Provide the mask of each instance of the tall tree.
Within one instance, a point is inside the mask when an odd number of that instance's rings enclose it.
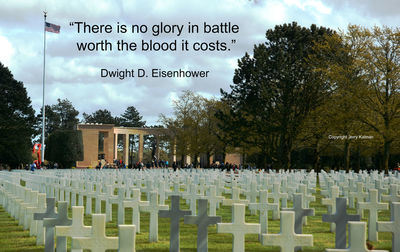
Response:
[[[121,116],[120,119],[120,124],[121,126],[130,127],[144,127],[146,123],[146,121],[142,121],[142,117],[137,109],[133,106],[129,106]]]
[[[176,154],[181,157],[182,164],[184,164],[185,157],[191,154],[191,143],[196,142],[192,138],[193,136],[191,131],[193,123],[192,115],[194,114],[195,107],[193,102],[197,97],[193,92],[189,91],[184,91],[182,95],[178,99],[173,101],[174,113],[174,117],[166,117],[165,115],[161,115],[160,121],[168,128],[172,131],[174,139],[170,140],[175,143],[176,147]]]
[[[330,75],[337,79],[339,84],[342,83],[342,88],[347,94],[348,106],[344,109],[347,115],[351,111],[357,110],[353,118],[355,118],[375,134],[382,141],[383,163],[383,167],[387,173],[389,166],[389,160],[393,141],[394,142],[399,135],[397,130],[400,126],[400,29],[391,29],[387,27],[375,27],[371,29],[350,25],[347,32],[341,33],[343,48],[332,48],[331,43],[323,46],[329,50],[334,51],[336,55],[330,63],[328,68]],[[351,59],[350,64],[344,62],[343,59]]]
[[[354,62],[354,54],[355,52],[351,46],[344,43],[340,35],[336,33],[325,37],[327,38],[314,44],[314,50],[319,52],[310,56],[310,63],[321,76],[329,82],[332,90],[331,96],[326,100],[310,114],[314,123],[310,128],[304,128],[305,132],[313,137],[314,143],[325,143],[325,147],[328,147],[329,143],[339,148],[343,147],[343,166],[347,172],[350,170],[350,158],[352,145],[355,141],[348,136],[362,134],[362,126],[357,118],[360,113],[359,104],[355,98],[354,93],[353,86],[362,81],[360,74],[362,71]],[[328,141],[329,135],[340,136],[345,136],[345,139]],[[316,153],[319,153],[319,145],[315,145],[314,149]]]
[[[400,127],[400,28],[393,29],[386,27],[374,27],[373,29],[361,28],[357,26],[349,26],[348,37],[348,42],[357,42],[357,63],[361,65],[364,70],[363,75],[365,81],[358,84],[357,89],[357,96],[363,106],[363,110],[359,117],[362,122],[373,130],[381,137],[383,144],[383,166],[386,172],[388,172],[391,147],[392,143],[399,135],[398,130]]]
[[[60,123],[60,118],[58,114],[52,109],[51,105],[45,105],[45,138],[46,138],[53,132],[58,129],[59,129]],[[39,137],[39,142],[41,142],[42,134],[42,108],[40,108],[40,112],[36,117],[36,122],[35,127],[36,133],[35,135]]]
[[[60,121],[59,123],[60,127],[58,128],[66,130],[70,130],[74,129],[77,124],[79,123],[79,119],[76,117],[80,114],[79,113],[68,99],[57,99],[57,104],[56,104],[52,106],[52,110],[59,115]]]
[[[133,106],[129,106],[125,111],[120,117],[116,118],[117,124],[120,124],[120,126],[129,127],[144,127],[146,123],[146,121],[142,121],[142,117],[137,109]],[[133,161],[133,157],[134,147],[136,143],[134,135],[129,135],[129,161],[132,165]],[[153,148],[153,152],[154,152],[155,148]],[[152,157],[155,155],[153,153]],[[154,143],[152,146],[155,145]]]
[[[45,130],[46,138],[52,133],[57,130],[70,130],[74,129],[79,122],[78,117],[79,113],[74,107],[72,103],[67,99],[57,99],[57,104],[49,105],[45,105]],[[37,116],[37,125],[36,123],[37,134],[40,134],[42,126],[42,108],[40,112]]]
[[[31,101],[22,82],[15,80],[12,74],[7,67],[0,63],[0,164],[8,165],[12,168],[15,168],[22,163],[29,163],[31,160],[31,139],[34,132],[34,126],[35,118],[34,111],[31,105]]]
[[[181,158],[182,163],[186,155],[190,155],[195,165],[198,166],[198,159],[202,153],[207,155],[207,165],[209,165],[209,158],[218,150],[224,149],[225,146],[219,137],[220,130],[217,125],[220,121],[215,116],[217,110],[222,109],[223,105],[221,102],[214,99],[207,99],[191,91],[184,91],[180,97],[174,101],[174,117],[167,117],[162,114],[160,120],[173,134],[173,139],[170,141],[175,141],[177,153]]]
[[[202,112],[202,121],[200,131],[200,138],[199,145],[201,146],[201,150],[206,156],[207,160],[206,167],[210,167],[210,158],[218,152],[222,152],[225,154],[227,144],[223,141],[224,134],[218,126],[219,123],[223,123],[216,117],[218,110],[225,110],[224,104],[220,100],[212,99],[204,99],[204,108]]]
[[[318,106],[330,91],[329,83],[325,81],[314,70],[313,66],[307,62],[309,56],[316,53],[313,46],[315,42],[325,39],[325,34],[333,34],[331,30],[313,25],[309,28],[300,27],[295,23],[280,25],[266,32],[267,43],[254,46],[253,56],[246,54],[239,62],[233,80],[230,93],[221,90],[224,101],[228,103],[231,108],[228,114],[219,115],[225,117],[228,121],[241,123],[242,133],[247,132],[250,137],[243,133],[242,137],[254,145],[259,146],[262,152],[267,153],[267,146],[276,146],[274,155],[281,168],[291,168],[291,154],[295,140],[299,134],[300,126],[312,109]],[[235,131],[235,127],[230,127],[231,131]]]
[[[97,110],[91,114],[89,114],[83,113],[84,121],[86,123],[95,123],[110,124],[114,124],[117,126],[119,126],[119,121],[117,117],[113,117],[110,111],[106,109],[100,109],[98,110]]]
[[[46,142],[48,149],[45,153],[46,160],[57,162],[60,166],[60,168],[70,168],[75,166],[77,161],[83,161],[84,155],[82,133],[80,130],[57,130],[50,135]]]

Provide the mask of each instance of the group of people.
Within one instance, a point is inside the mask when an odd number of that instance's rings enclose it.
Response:
[[[169,161],[167,160],[154,160],[144,163],[141,161],[139,161],[133,164],[126,165],[124,161],[122,159],[118,160],[119,159],[114,159],[112,164],[103,159],[102,160],[98,160],[98,164],[95,169],[124,169],[129,168],[138,169],[149,168],[147,169],[154,168],[168,168],[169,166]]]
[[[50,164],[44,165],[44,163],[37,160],[36,160],[30,164],[26,164],[25,169],[25,170],[29,170],[33,172],[34,171],[38,169],[48,169],[46,168],[58,169],[59,167],[57,162],[55,162]]]
[[[225,169],[229,171],[232,170],[244,169],[242,165],[233,164],[228,162],[225,163],[223,162],[216,162],[214,161],[210,166],[212,167],[210,168],[223,170]]]
[[[155,168],[168,168],[169,166],[169,161],[167,160],[155,160],[154,158],[154,160],[144,163],[141,161],[136,162],[133,166],[134,169],[139,169],[148,168],[146,169]]]
[[[133,164],[126,165],[122,159],[114,159],[112,164],[103,159],[98,161],[98,166],[97,164],[96,169],[127,169],[125,168],[134,169],[138,169],[140,170],[146,168],[146,169],[159,168],[167,168],[172,167],[175,172],[179,168],[186,169],[190,169],[198,167],[198,165],[191,163],[182,164],[179,162],[174,162],[170,165],[169,160],[158,160],[154,159],[150,161],[145,162],[139,161]],[[229,170],[227,171],[233,170],[237,170],[245,168],[241,165],[234,164],[227,162],[226,163],[222,162],[214,162],[209,167],[213,169]],[[251,167],[245,167],[248,168],[253,168]]]

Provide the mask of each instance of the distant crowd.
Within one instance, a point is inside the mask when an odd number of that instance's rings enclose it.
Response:
[[[169,161],[167,160],[154,160],[144,163],[141,161],[136,162],[132,166],[131,164],[127,166],[123,160],[121,158],[120,160],[114,159],[112,163],[112,164],[103,159],[98,161],[98,166],[97,164],[96,169],[122,169],[131,168],[135,169],[150,168],[165,168],[169,167]]]
[[[107,162],[106,160],[102,159],[103,160],[98,160],[98,164],[95,169],[142,169],[147,168],[145,169],[164,168],[173,168],[174,170],[181,169],[187,169],[200,168],[200,164],[191,163],[173,162],[171,163],[167,160],[154,160],[145,162],[139,161],[133,164],[126,165],[122,159],[118,160],[114,159],[112,163]],[[231,171],[229,170],[253,169],[257,169],[255,166],[253,167],[249,165],[245,166],[241,164],[240,165],[234,164],[227,162],[226,163],[222,162],[214,161],[208,168],[226,170]]]

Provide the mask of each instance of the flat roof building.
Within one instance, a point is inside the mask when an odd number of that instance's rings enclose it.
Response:
[[[139,161],[143,161],[144,143],[144,135],[153,135],[156,140],[156,158],[159,159],[159,140],[160,136],[169,134],[169,130],[164,128],[145,128],[123,127],[117,127],[112,124],[95,124],[91,123],[89,124],[78,124],[76,129],[82,131],[84,151],[84,161],[77,161],[77,167],[94,167],[98,164],[98,160],[103,159],[111,163],[113,159],[118,159],[118,136],[122,134],[123,144],[123,160],[125,164],[128,164],[129,158],[129,135],[139,135],[139,140],[138,157]],[[173,159],[176,160],[174,155]]]

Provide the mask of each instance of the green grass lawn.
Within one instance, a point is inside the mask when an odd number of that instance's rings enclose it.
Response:
[[[0,207],[0,251],[43,251],[44,246],[36,246],[36,237],[29,237],[29,230],[24,231],[22,227],[18,226],[18,222],[12,218],[4,209]],[[324,251],[325,248],[334,248],[334,233],[330,233],[329,223],[322,223],[322,215],[327,212],[326,207],[321,204],[321,197],[319,189],[317,187],[316,202],[311,203],[311,207],[315,209],[315,216],[308,217],[308,224],[303,227],[303,234],[313,234],[314,247],[304,247],[303,251]],[[149,214],[145,213],[141,213],[141,233],[136,235],[136,251],[169,251],[169,218],[159,218],[159,241],[155,243],[148,243],[149,221]],[[208,236],[208,243],[209,251],[232,251],[232,234],[217,234],[215,225],[209,227]],[[182,218],[180,228],[180,249],[182,252],[187,251],[196,251],[197,226],[184,224]],[[281,251],[279,247],[262,246],[258,239],[258,235],[254,234],[246,235],[245,251],[267,251],[276,252]],[[383,249],[391,251],[391,233],[379,233],[379,242],[373,242],[375,249]],[[106,235],[111,236],[118,236],[118,231],[116,222],[117,216],[117,206],[113,204],[113,221],[106,224]],[[231,207],[222,207],[217,210],[217,215],[222,216],[222,222],[231,222]],[[269,233],[279,233],[280,227],[279,220],[273,221],[271,218],[273,213],[270,213],[268,227]],[[254,223],[258,223],[259,217],[250,215],[250,211],[246,210],[246,222]],[[390,220],[390,211],[383,211],[379,213],[379,221]],[[132,223],[131,209],[126,209],[125,222],[127,224]],[[91,215],[86,215],[84,221],[85,225],[91,225]],[[188,209],[189,207],[185,205],[184,200],[181,200],[181,209]],[[348,212],[352,214],[356,213],[355,209],[349,209]],[[68,249],[70,249],[70,237],[68,240]],[[70,208],[68,216],[72,217]],[[367,210],[364,217],[368,216]],[[145,197],[143,193],[143,201]]]

